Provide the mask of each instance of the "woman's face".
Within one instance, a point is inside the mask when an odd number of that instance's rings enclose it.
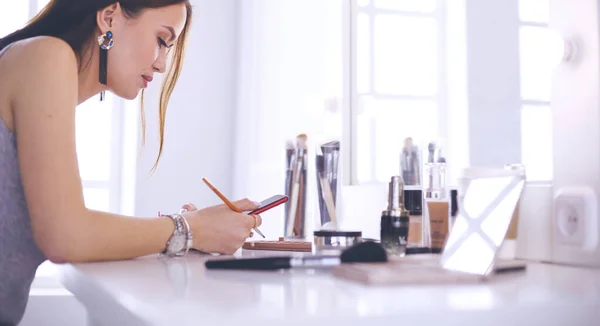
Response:
[[[166,57],[169,50],[171,50],[183,30],[186,20],[186,5],[182,3],[159,8],[146,9],[138,16],[132,19],[125,16],[118,4],[113,5],[100,13],[101,24],[106,24],[106,27],[100,26],[101,29],[106,28],[113,33],[114,46],[108,52],[108,72],[107,85],[110,91],[120,97],[127,99],[135,99],[142,88],[146,88],[153,78],[155,73],[164,73],[166,68]]]

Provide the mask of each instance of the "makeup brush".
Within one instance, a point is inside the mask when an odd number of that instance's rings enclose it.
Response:
[[[321,255],[297,257],[283,256],[256,258],[232,259],[215,259],[206,261],[205,265],[207,269],[269,270],[273,270],[297,268],[328,268],[347,263],[379,263],[387,261],[387,255],[385,250],[380,244],[370,241],[357,244],[343,251],[341,255]]]
[[[318,154],[315,158],[316,173],[317,181],[317,189],[319,201],[319,208],[321,225],[327,222],[325,220],[326,210],[323,194],[323,189],[322,185],[321,180],[324,175],[324,158],[322,154]]]
[[[293,232],[294,237],[303,237],[304,233],[303,228],[305,203],[306,199],[306,181],[305,174],[306,170],[304,168],[301,170],[299,183],[297,200],[298,202],[294,221]],[[303,167],[305,166],[303,163]]]
[[[323,190],[323,196],[325,204],[330,220],[333,224],[337,226],[337,220],[334,200],[329,182],[326,178],[320,178],[320,180]]]
[[[325,160],[323,155],[316,155],[317,184],[319,200],[319,204],[321,227],[328,229],[337,229],[337,220],[335,208],[335,197],[329,180],[327,176],[330,175],[329,171],[326,172]]]
[[[332,155],[333,157],[332,162],[332,166],[331,170],[332,176],[330,184],[331,184],[331,191],[333,199],[334,204],[336,203],[337,195],[338,175],[339,163],[340,145],[340,141],[334,141],[330,143],[332,147]]]
[[[306,200],[307,186],[306,182],[307,178],[307,171],[308,157],[307,153],[308,149],[307,144],[307,136],[304,134],[299,135],[298,148],[302,149],[302,166],[300,176],[300,182],[298,204],[299,205],[296,214],[294,230],[295,230],[294,234],[297,236],[302,237],[304,236]]]
[[[304,155],[306,144],[307,137],[306,134],[299,134],[296,139],[296,154],[292,174],[292,189],[290,199],[290,209],[288,213],[288,218],[286,231],[285,236],[293,236],[296,219],[300,189],[300,184],[303,167],[304,159]]]
[[[293,175],[295,147],[292,141],[288,140],[286,143],[286,169],[285,190],[285,194],[289,197],[291,196],[293,180]],[[290,208],[290,201],[286,201],[284,208],[284,212],[289,212]]]
[[[287,140],[286,143],[286,167],[287,169],[291,169],[291,166],[295,148],[292,140]]]

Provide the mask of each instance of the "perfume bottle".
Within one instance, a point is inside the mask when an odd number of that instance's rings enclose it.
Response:
[[[389,255],[405,256],[406,248],[408,239],[409,225],[409,211],[404,208],[404,184],[401,176],[393,176],[389,184],[388,201],[388,208],[382,212],[381,218],[380,233],[381,243]]]

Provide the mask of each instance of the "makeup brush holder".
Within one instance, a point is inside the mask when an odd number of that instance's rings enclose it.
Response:
[[[319,225],[321,229],[329,229],[334,230],[338,228],[337,207],[337,203],[336,199],[333,194],[332,189],[333,188],[330,182],[329,182],[325,173],[317,173],[317,184],[319,216]]]
[[[289,141],[286,147],[286,162],[285,193],[289,198],[288,202],[285,204],[284,229],[283,233],[285,238],[291,238],[302,239],[306,237],[306,228],[308,184],[308,166],[309,158],[308,148],[306,145],[306,135],[299,135],[296,139],[296,145]]]
[[[306,236],[305,231],[305,224],[307,212],[306,211],[307,207],[306,203],[307,193],[307,172],[306,165],[304,165],[296,171],[289,171],[286,181],[285,195],[289,196],[289,199],[285,206],[284,233],[284,238],[303,238]]]
[[[321,154],[315,155],[316,177],[316,183],[318,202],[320,229],[334,230],[338,229],[339,223],[337,211],[338,167],[339,169],[340,145],[340,141],[334,141],[321,145]]]

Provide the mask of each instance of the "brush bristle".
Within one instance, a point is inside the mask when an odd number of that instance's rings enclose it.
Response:
[[[305,134],[301,134],[297,136],[296,140],[297,144],[297,148],[301,149],[305,149],[306,147],[307,139],[307,135]]]
[[[341,258],[342,263],[356,263],[363,262],[361,263],[376,262],[387,262],[387,254],[384,248],[379,244],[371,241],[367,241],[355,245],[347,249],[342,253]]]

